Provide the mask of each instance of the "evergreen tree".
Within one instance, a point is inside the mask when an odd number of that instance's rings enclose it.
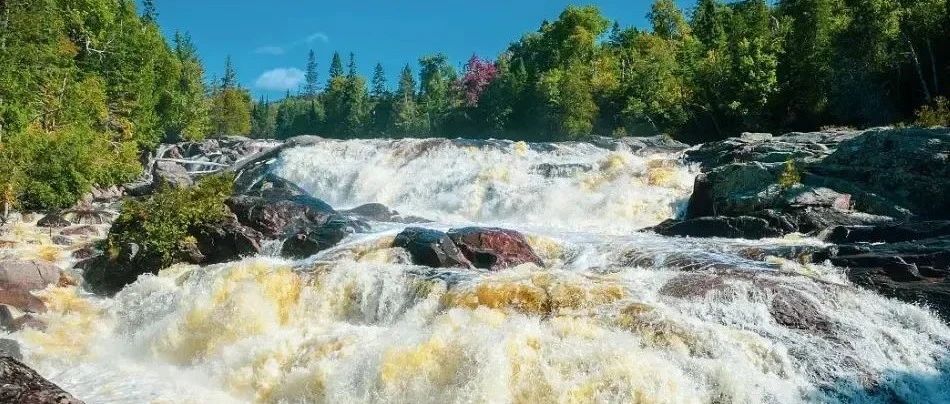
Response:
[[[341,58],[338,52],[334,52],[332,57],[330,69],[329,74],[329,79],[331,82],[335,79],[343,75],[343,67],[342,63]]]
[[[317,69],[318,67],[314,51],[310,50],[306,67],[304,95],[310,98],[314,98],[319,94],[318,74]]]
[[[371,96],[375,99],[380,99],[384,97],[387,93],[386,84],[386,78],[385,73],[383,67],[381,63],[377,63],[374,69],[374,74],[372,80],[372,85]]]
[[[237,74],[232,62],[231,56],[230,55],[226,57],[224,70],[224,74],[221,80],[221,89],[229,89],[234,88],[238,86],[237,78]]]

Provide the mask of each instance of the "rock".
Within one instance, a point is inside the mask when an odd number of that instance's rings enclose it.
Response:
[[[527,263],[533,263],[539,266],[543,266],[543,262],[537,255],[521,233],[512,230],[496,228],[472,227],[457,229],[452,229],[447,234],[466,258],[476,267],[485,269],[498,270]]]
[[[37,227],[60,228],[67,227],[73,224],[65,218],[64,218],[62,214],[57,212],[58,213],[51,213],[41,218],[37,223]]]
[[[757,239],[775,237],[781,237],[783,233],[782,229],[775,228],[767,221],[758,217],[744,216],[733,217],[719,216],[703,217],[681,221],[673,220],[668,220],[652,228],[658,234],[669,236],[684,236],[706,238],[711,237]]]
[[[197,241],[196,246],[204,258],[200,263],[205,264],[213,264],[225,262],[242,257],[260,253],[261,249],[260,243],[263,238],[261,233],[240,223],[234,215],[219,223],[204,225],[191,231]]]
[[[44,331],[47,329],[47,325],[44,321],[37,317],[31,314],[26,314],[16,319],[12,322],[12,326],[14,331],[21,331],[28,328],[40,331]]]
[[[283,244],[281,252],[282,256],[294,258],[305,258],[336,245],[348,235],[359,230],[352,227],[353,222],[341,216],[334,216],[323,224],[315,227],[309,227],[286,239]]]
[[[307,227],[317,227],[329,221],[336,213],[329,205],[319,199],[304,195],[290,197],[258,196],[239,195],[228,199],[226,203],[241,223],[260,232],[267,238],[275,239],[289,237],[297,234]]]
[[[0,402],[7,403],[32,404],[81,404],[82,402],[60,388],[12,356],[0,356]]]
[[[184,188],[192,186],[194,182],[186,168],[177,163],[168,161],[158,161],[154,166],[152,174],[153,175],[152,190],[158,190],[163,187],[176,188]]]
[[[828,335],[832,328],[832,323],[819,309],[817,302],[803,293],[794,289],[781,287],[773,290],[773,295],[769,307],[769,312],[777,323],[788,328],[817,332]]]
[[[89,244],[78,248],[71,253],[72,257],[78,260],[84,260],[100,254],[93,244]]]
[[[854,225],[836,226],[827,230],[822,236],[825,241],[838,244],[866,242],[871,243],[883,242],[891,243],[950,236],[950,221],[924,221],[920,222],[888,223],[876,225]]]
[[[100,237],[100,232],[99,227],[92,225],[79,225],[65,228],[60,231],[60,235],[71,236]]]
[[[19,344],[17,341],[9,339],[0,338],[0,357],[6,356],[18,360],[22,360],[22,355]]]
[[[414,264],[438,268],[462,267],[467,268],[473,268],[472,263],[466,258],[448,235],[440,231],[414,227],[408,227],[397,235],[393,243],[393,247],[401,247],[408,251]]]
[[[913,303],[930,305],[942,318],[950,321],[950,235],[927,239],[880,244],[857,243],[832,246],[811,255],[815,262],[829,261],[834,265],[847,268],[848,278],[857,285],[876,291],[884,295]]]
[[[10,331],[14,331],[14,318],[12,313],[9,307],[5,305],[0,304],[0,330]]]
[[[903,128],[899,129],[879,129],[869,130],[839,144],[833,154],[808,169],[814,174],[852,183],[865,192],[855,195],[857,206],[872,205],[875,201],[868,201],[867,194],[881,197],[921,218],[928,219],[950,219],[950,129],[925,129]]]
[[[769,134],[754,134],[746,133],[738,138],[732,138],[716,142],[710,142],[687,151],[686,156],[688,161],[699,163],[706,170],[732,163],[756,162],[765,163],[783,163],[789,160],[795,160],[805,163],[818,161],[831,154],[839,143],[858,136],[861,132],[845,131],[826,131],[810,133],[791,133],[781,136],[773,136]]]
[[[569,178],[592,170],[593,166],[582,164],[563,164],[543,163],[534,166],[530,168],[531,172],[542,176],[546,178]]]
[[[22,290],[8,290],[0,289],[0,305],[7,305],[15,308],[21,311],[28,312],[34,312],[41,313],[46,311],[46,307],[42,300],[41,300],[28,291]]]
[[[380,203],[369,203],[344,211],[340,211],[341,214],[351,217],[366,221],[401,223],[417,223],[430,222],[430,220],[413,216],[403,216],[397,211],[391,209]]]
[[[162,258],[154,254],[143,253],[138,245],[130,243],[119,247],[111,254],[106,254],[95,256],[77,263],[74,267],[83,271],[84,286],[93,293],[108,295],[115,294],[125,286],[134,282],[141,275],[149,273],[156,274],[163,268]],[[186,257],[181,257],[180,261],[184,262]]]
[[[11,290],[32,291],[44,289],[51,284],[55,284],[59,281],[60,275],[60,269],[54,265],[38,261],[29,261],[7,260],[5,261],[0,261],[0,288],[7,290]]]

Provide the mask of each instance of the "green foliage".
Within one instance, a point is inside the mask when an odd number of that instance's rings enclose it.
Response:
[[[936,127],[941,126],[946,127],[950,127],[950,100],[944,97],[938,97],[935,100],[933,105],[927,105],[922,107],[916,114],[916,124],[922,127]]]
[[[246,90],[238,88],[222,88],[214,93],[211,103],[211,120],[212,132],[216,135],[247,135],[251,130],[251,104],[250,97]]]
[[[146,261],[157,260],[161,267],[166,267],[180,260],[184,248],[194,240],[189,240],[189,231],[205,224],[217,223],[226,218],[230,213],[224,202],[232,194],[233,178],[228,176],[221,175],[204,178],[192,187],[180,189],[165,189],[145,200],[128,200],[124,202],[119,216],[116,220],[105,243],[106,251],[115,254],[124,246],[134,243],[139,246],[141,255]]]
[[[789,189],[801,183],[801,175],[793,160],[788,160],[785,164],[784,168],[778,179],[779,186],[783,189]]]

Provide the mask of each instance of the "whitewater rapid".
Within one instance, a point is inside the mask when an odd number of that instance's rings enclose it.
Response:
[[[377,201],[406,214],[434,221],[422,226],[441,229],[471,224],[501,226],[523,231],[547,268],[528,264],[495,273],[467,270],[433,269],[410,264],[406,253],[389,245],[404,223],[372,223],[372,232],[352,235],[336,247],[299,262],[266,256],[206,267],[180,265],[140,279],[111,299],[95,298],[74,287],[51,288],[41,294],[49,308],[46,331],[28,330],[11,335],[23,344],[27,364],[88,403],[298,403],[309,402],[490,403],[630,403],[946,402],[950,397],[950,328],[926,309],[888,299],[852,286],[838,267],[800,263],[794,256],[821,242],[799,237],[755,241],[674,239],[636,231],[678,214],[690,193],[697,168],[682,164],[679,153],[657,149],[635,150],[621,143],[596,146],[588,143],[526,144],[517,141],[407,140],[329,140],[283,151],[271,169],[339,209]]]

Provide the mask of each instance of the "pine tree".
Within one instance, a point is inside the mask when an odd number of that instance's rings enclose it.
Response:
[[[308,57],[308,62],[306,67],[305,82],[304,95],[309,98],[314,98],[318,95],[319,89],[318,78],[317,63],[314,51],[310,50]]]
[[[383,67],[381,63],[377,63],[374,69],[374,74],[372,80],[372,87],[371,94],[374,99],[380,99],[384,97],[387,92],[386,85],[386,80],[385,73]]]
[[[157,20],[158,15],[154,1],[155,0],[143,0],[142,5],[143,3],[143,10],[142,19],[145,21],[155,23]]]
[[[343,67],[342,63],[341,58],[338,52],[334,52],[331,63],[329,74],[329,80],[331,83],[334,79],[343,75]]]
[[[221,81],[221,89],[229,89],[237,87],[237,75],[234,66],[233,66],[231,57],[229,54],[226,58],[223,77]]]

